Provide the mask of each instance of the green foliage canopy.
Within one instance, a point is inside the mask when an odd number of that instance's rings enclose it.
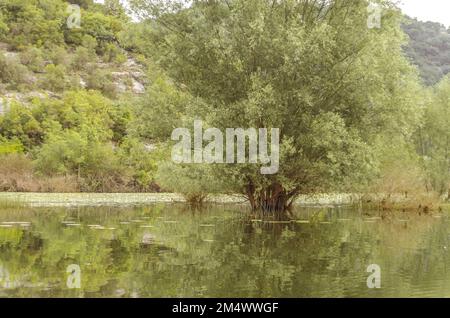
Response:
[[[201,118],[214,127],[223,128],[232,127],[281,128],[281,171],[276,176],[260,176],[258,167],[246,165],[220,166],[216,177],[231,180],[234,190],[245,193],[256,206],[262,201],[276,201],[280,195],[291,200],[297,194],[320,190],[328,190],[363,181],[373,172],[376,160],[370,148],[375,136],[386,133],[411,135],[420,113],[414,100],[416,74],[402,54],[401,45],[404,41],[400,27],[400,15],[388,1],[378,1],[385,11],[382,28],[370,30],[366,26],[368,1],[285,1],[235,0],[231,1],[194,1],[191,7],[177,6],[178,1],[168,1],[166,6],[150,1],[134,1],[136,12],[143,12],[157,20],[157,45],[162,66],[187,92],[200,101],[190,114],[190,118]]]

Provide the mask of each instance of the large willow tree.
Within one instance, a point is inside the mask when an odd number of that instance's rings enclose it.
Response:
[[[401,15],[389,1],[376,1],[382,10],[381,28],[369,28],[367,21],[371,19],[368,0],[225,0],[193,1],[184,4],[176,1],[134,0],[133,6],[137,14],[152,21],[152,39],[159,50],[159,63],[181,88],[199,101],[199,107],[190,107],[192,119],[202,119],[210,125],[222,129],[229,127],[281,128],[280,169],[276,175],[261,175],[259,165],[217,165],[217,177],[225,181],[234,191],[243,193],[248,197],[253,209],[267,212],[286,211],[298,194],[337,189],[342,191],[365,182],[376,172],[377,160],[372,151],[374,142],[383,134],[400,134],[407,137],[411,134],[411,125],[417,118],[419,113],[413,101],[416,75],[401,53],[401,48],[404,38],[399,26]]]

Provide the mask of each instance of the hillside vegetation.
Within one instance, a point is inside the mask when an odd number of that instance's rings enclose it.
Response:
[[[434,85],[450,72],[450,30],[440,23],[432,22],[421,22],[416,19],[406,18],[406,21],[403,25],[403,29],[409,38],[408,44],[404,46],[405,53],[409,57],[413,64],[417,65],[420,71],[422,79],[426,85]]]
[[[61,0],[1,0],[0,5],[0,115],[0,152],[1,170],[0,191],[59,191],[66,192],[89,191],[145,191],[158,189],[153,182],[156,154],[147,152],[148,146],[128,129],[134,119],[134,108],[145,93],[149,79],[147,73],[148,61],[144,56],[133,50],[134,43],[129,34],[132,24],[118,0],[107,0],[104,5],[96,4],[91,1],[71,1],[81,6],[81,28],[68,29],[69,3]]]

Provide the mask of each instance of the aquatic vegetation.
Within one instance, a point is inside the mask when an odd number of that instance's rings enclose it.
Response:
[[[18,209],[23,208],[27,205],[24,202],[19,199],[11,198],[1,198],[0,196],[0,209]]]

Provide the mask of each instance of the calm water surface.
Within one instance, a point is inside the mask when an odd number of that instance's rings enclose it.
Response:
[[[343,208],[299,209],[295,212],[297,221],[288,223],[272,223],[254,219],[238,207],[220,206],[196,213],[175,205],[157,205],[150,207],[128,208],[32,208],[0,211],[0,297],[422,297],[450,297],[450,220],[446,215],[422,216],[407,214],[394,214],[380,218],[377,212],[365,213]],[[378,264],[382,269],[382,289],[372,290],[367,288],[366,281],[369,275],[366,270],[370,264]],[[80,265],[81,272],[81,289],[68,289],[66,268],[72,264]]]

